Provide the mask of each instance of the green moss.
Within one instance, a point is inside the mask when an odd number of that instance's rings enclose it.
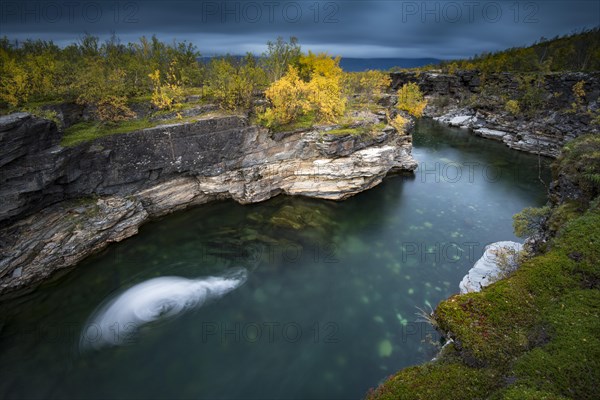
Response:
[[[185,118],[175,118],[167,120],[150,121],[148,118],[134,119],[113,124],[105,124],[98,122],[83,122],[75,124],[65,130],[61,143],[64,147],[74,146],[83,142],[90,141],[102,137],[116,134],[120,134],[132,132],[161,125],[177,123],[187,123],[211,116],[225,114],[223,113],[209,113],[201,115],[202,117],[197,116]]]
[[[93,140],[101,137],[110,135],[130,132],[158,125],[158,122],[152,122],[147,119],[137,119],[133,120],[125,121],[115,124],[104,124],[94,121],[77,123],[66,129],[65,130],[61,143],[65,147],[76,145],[83,142]]]
[[[600,286],[600,210],[597,209],[579,218],[572,221],[567,224],[556,241],[555,245],[556,251],[560,251],[568,257],[571,262],[571,274],[576,274],[582,286],[598,289]]]
[[[452,399],[459,400],[463,399],[468,400],[480,398],[485,398],[488,393],[497,387],[500,376],[496,371],[489,369],[479,369],[471,368],[459,363],[430,363],[419,366],[408,368],[391,377],[382,385],[367,395],[368,399],[394,400],[411,399],[443,400]]]
[[[567,398],[561,396],[554,393],[540,391],[522,386],[517,387],[512,387],[502,393],[502,394],[494,398],[505,400],[567,400]]]
[[[583,399],[600,398],[600,227],[600,210],[592,209],[581,216],[563,223],[550,251],[526,261],[513,275],[486,288],[480,292],[452,297],[438,305],[434,315],[441,332],[445,332],[455,340],[454,352],[445,352],[437,363],[404,369],[370,394],[370,398],[449,398],[536,399]],[[451,382],[462,375],[460,382],[455,382],[455,388],[464,388],[470,397],[465,397],[459,391],[453,392],[439,380]],[[570,206],[566,206],[563,211],[571,219],[575,214],[568,211]],[[485,377],[495,377],[496,386]],[[479,368],[465,368],[465,363]]]
[[[582,214],[582,205],[578,202],[572,201],[568,201],[554,209],[548,221],[548,226],[552,231],[556,232],[560,230],[568,221],[573,219]]]
[[[582,257],[581,261],[594,265],[598,268],[600,261],[600,210],[593,210],[584,216],[571,221],[566,225],[563,231],[557,240],[555,245],[556,249],[571,253],[575,251],[581,253]]]
[[[337,135],[361,135],[367,133],[368,131],[365,127],[361,127],[345,128],[341,128],[333,129],[325,132],[326,134]]]
[[[276,133],[279,132],[302,130],[306,129],[307,130],[313,127],[316,122],[316,118],[314,112],[310,112],[302,115],[297,118],[292,122],[288,124],[276,126],[271,128],[271,131]]]
[[[600,137],[597,135],[590,134],[580,136],[565,145],[561,155],[557,161],[555,166],[560,172],[564,176],[576,184],[590,198],[597,196],[600,192]]]
[[[551,330],[552,339],[547,345],[536,348],[519,359],[514,368],[515,374],[522,385],[539,390],[577,399],[600,398],[600,291],[583,289],[570,292],[548,309],[544,317]]]
[[[530,297],[524,284],[513,278],[511,285],[506,281],[500,281],[492,286],[481,295],[476,293],[453,297],[439,305],[435,312],[435,317],[441,332],[449,332],[451,336],[459,340],[464,357],[477,364],[503,366],[510,362],[519,354],[527,349],[529,345],[529,338],[528,334],[533,324],[537,322],[535,317],[538,311],[533,301],[521,301]]]

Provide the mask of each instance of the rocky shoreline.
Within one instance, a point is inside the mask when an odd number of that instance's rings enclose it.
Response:
[[[33,286],[60,270],[70,267],[113,242],[117,242],[136,234],[139,226],[150,219],[192,206],[217,200],[232,199],[243,204],[260,202],[281,194],[304,196],[332,200],[342,200],[379,184],[388,173],[415,170],[417,164],[411,155],[411,135],[399,135],[391,126],[373,134],[357,136],[328,134],[325,128],[271,135],[267,130],[249,124],[245,116],[205,117],[189,123],[160,126],[136,132],[105,137],[70,148],[60,147],[61,133],[54,123],[23,113],[0,117],[0,172],[2,205],[0,209],[0,295],[4,296]]]
[[[475,135],[504,142],[509,148],[554,158],[558,157],[561,149],[567,142],[582,134],[600,134],[600,125],[593,122],[594,117],[600,112],[598,101],[600,94],[600,73],[584,73],[580,72],[545,74],[537,95],[540,103],[539,108],[527,113],[521,111],[512,113],[507,109],[507,99],[523,97],[523,80],[533,78],[509,73],[488,74],[487,76],[476,71],[458,71],[454,74],[445,74],[430,72],[404,72],[392,73],[392,88],[396,89],[409,82],[417,83],[429,102],[423,114],[447,125],[468,129]],[[573,86],[578,82],[583,82],[584,97],[577,100],[573,92]],[[573,103],[581,102],[577,111],[573,111]],[[536,84],[532,81],[524,84],[529,88]]]
[[[389,173],[414,170],[418,165],[411,155],[411,136],[399,134],[389,126],[376,133],[355,136],[328,134],[326,126],[309,130],[271,134],[267,130],[250,124],[244,115],[202,116],[191,122],[159,126],[125,134],[107,136],[72,147],[60,147],[62,132],[53,122],[22,112],[0,118],[0,296],[42,281],[60,269],[71,267],[89,255],[108,245],[136,234],[139,226],[150,219],[192,206],[217,200],[232,199],[243,204],[260,202],[281,194],[340,200],[376,186]],[[511,74],[482,75],[473,71],[460,71],[455,74],[406,72],[392,73],[392,90],[415,81],[429,100],[425,115],[446,124],[469,129],[476,135],[502,141],[510,148],[556,158],[563,145],[582,133],[599,133],[599,126],[591,123],[591,116],[598,112],[597,98],[600,93],[600,73],[570,73],[545,75],[546,107],[533,116],[513,116],[487,87],[491,85],[501,92],[516,96],[518,80]],[[573,102],[573,84],[584,81],[586,112],[571,113],[567,110]],[[380,103],[391,108],[397,99],[390,94]],[[70,117],[67,109],[61,114],[65,127]],[[385,116],[372,114],[373,119],[385,123]]]

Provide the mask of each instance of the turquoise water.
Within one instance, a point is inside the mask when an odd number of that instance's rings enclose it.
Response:
[[[525,207],[545,204],[545,188],[538,180],[537,157],[508,149],[501,144],[423,120],[416,127],[413,152],[420,165],[414,177],[390,176],[381,186],[340,203],[282,196],[260,204],[243,206],[230,202],[214,203],[174,214],[143,226],[137,236],[113,246],[27,296],[0,306],[0,398],[188,398],[257,399],[304,398],[357,398],[398,369],[433,358],[440,340],[427,324],[418,321],[417,308],[428,309],[458,291],[458,283],[489,242],[514,239],[510,216]],[[119,311],[131,319],[130,298],[141,301],[148,283],[185,285],[186,290],[171,289],[189,297],[160,302],[158,308],[143,309],[153,322],[133,324],[118,323],[98,332],[97,316]],[[215,289],[215,283],[242,271],[245,278],[222,292]],[[195,291],[188,285],[214,285],[206,292]],[[168,276],[195,279],[171,281],[151,279]],[[99,332],[115,339],[106,344],[98,339]],[[123,298],[108,312],[109,302],[121,294]],[[175,310],[183,304],[179,313],[168,318],[157,318]],[[542,176],[549,181],[546,159]],[[139,321],[148,316],[135,314]]]

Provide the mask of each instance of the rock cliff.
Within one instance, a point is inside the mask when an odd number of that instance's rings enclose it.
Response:
[[[429,101],[424,114],[446,124],[470,129],[476,135],[491,139],[502,141],[508,146],[517,150],[553,157],[557,157],[563,145],[577,136],[586,133],[600,133],[600,125],[593,123],[593,119],[599,115],[600,73],[558,73],[542,75],[540,82],[535,81],[532,76],[507,73],[483,74],[476,71],[459,71],[454,74],[403,72],[391,73],[392,88],[396,90],[408,82],[417,83]],[[521,110],[510,112],[506,104],[509,99],[520,99],[521,103],[529,102],[531,110]],[[584,82],[583,89],[585,93],[576,112],[572,105],[577,102],[572,87],[580,81]],[[537,103],[536,107],[531,105]]]
[[[417,165],[411,155],[411,137],[388,129],[376,134],[357,136],[328,134],[324,129],[271,135],[265,129],[250,125],[244,116],[207,117],[188,123],[160,126],[132,133],[109,136],[66,149],[59,145],[61,134],[53,123],[22,113],[0,118],[0,224],[0,295],[45,279],[57,270],[71,266],[111,242],[119,241],[136,233],[139,226],[149,218],[210,201],[230,198],[241,203],[261,202],[279,194],[297,195],[334,200],[341,200],[377,185],[389,172],[414,170]]]

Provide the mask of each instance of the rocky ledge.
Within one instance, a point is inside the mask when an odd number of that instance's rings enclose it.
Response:
[[[73,266],[84,258],[108,245],[136,234],[138,227],[150,218],[214,200],[231,199],[244,204],[263,201],[280,194],[297,195],[334,200],[342,200],[375,186],[389,173],[414,170],[417,164],[411,155],[411,135],[401,135],[389,127],[378,133],[358,136],[329,134],[322,129],[273,135],[263,128],[250,125],[244,116],[232,116],[201,118],[193,122],[161,126],[137,132],[106,137],[71,148],[59,146],[60,133],[53,124],[24,113],[0,118],[0,195],[2,199],[0,212],[0,295],[26,288],[49,277],[56,271]],[[45,138],[41,144],[35,137]]]
[[[578,72],[552,73],[542,76],[543,83],[537,90],[536,94],[539,105],[535,110],[510,112],[507,108],[507,99],[523,99],[525,89],[538,85],[525,75],[507,73],[485,74],[475,71],[458,71],[454,74],[405,72],[391,73],[392,87],[396,89],[409,82],[417,83],[429,102],[424,114],[448,125],[468,129],[476,135],[486,138],[504,142],[509,148],[556,158],[564,144],[576,137],[587,133],[600,134],[600,125],[594,122],[600,111],[600,72],[584,73]],[[583,82],[584,97],[577,99],[574,95],[573,86],[579,82]],[[578,102],[579,106],[575,110],[572,105]]]

